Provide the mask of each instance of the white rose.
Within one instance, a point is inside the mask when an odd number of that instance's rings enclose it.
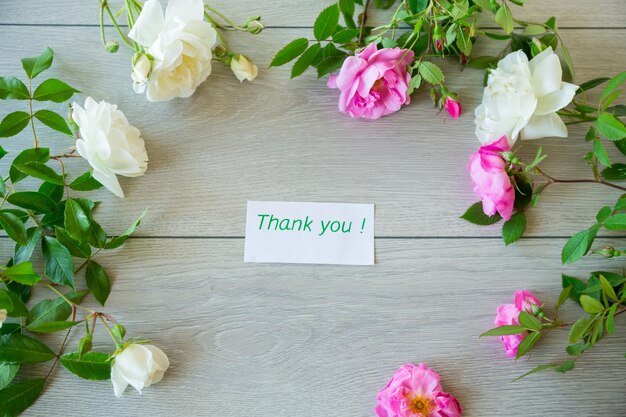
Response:
[[[216,44],[217,35],[215,29],[208,23],[204,21],[204,4],[202,0],[170,0],[164,13],[158,0],[147,0],[138,18],[129,33],[129,37],[144,47],[147,53],[152,59],[152,70],[148,78],[146,92],[148,101],[163,101],[178,97],[190,97],[200,84],[211,74],[212,47]]]
[[[236,55],[232,57],[230,67],[237,79],[241,82],[245,80],[252,81],[257,77],[258,73],[258,67],[243,55]]]
[[[0,329],[2,326],[4,321],[6,320],[8,311],[5,309],[0,309]]]
[[[475,111],[476,136],[484,144],[491,143],[505,135],[512,147],[521,132],[522,139],[537,139],[545,137],[567,137],[567,128],[556,112],[569,104],[579,86],[562,81],[562,68],[558,57],[549,46],[529,62],[527,56],[521,51],[512,52],[499,62],[496,69],[492,70],[488,78],[488,84],[484,91],[483,102]]]
[[[143,175],[147,168],[148,157],[146,152],[144,140],[140,136],[140,131],[129,124],[123,113],[117,109],[117,106],[103,101],[97,103],[89,96],[85,102],[84,108],[76,103],[72,104],[72,117],[78,126],[80,137],[76,143],[76,148],[79,154],[89,162],[93,169],[93,177],[115,194],[120,197],[124,195],[116,175],[134,177]]]
[[[140,93],[144,93],[146,84],[148,82],[148,78],[152,69],[152,63],[150,59],[144,54],[135,54],[131,77],[133,80],[133,88],[135,92]]]
[[[111,379],[114,390],[114,394],[120,398],[129,384],[141,393],[142,389],[149,387],[153,384],[160,382],[169,366],[169,361],[166,355],[158,347],[151,345],[131,344],[120,353],[116,355],[111,370]]]

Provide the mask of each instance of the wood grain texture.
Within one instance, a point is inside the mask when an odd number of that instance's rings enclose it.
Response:
[[[148,205],[151,211],[139,233],[152,236],[243,236],[246,200],[336,201],[376,203],[377,211],[376,236],[498,236],[500,227],[478,228],[457,218],[475,199],[465,167],[469,156],[477,147],[472,112],[481,100],[483,71],[467,69],[462,75],[454,62],[446,62],[449,87],[460,94],[466,110],[461,119],[453,120],[437,114],[424,91],[416,97],[408,108],[378,121],[354,120],[336,111],[337,94],[311,73],[289,82],[289,67],[264,70],[255,84],[239,84],[228,70],[217,63],[214,72],[192,98],[152,104],[132,92],[128,53],[108,54],[100,47],[98,28],[82,27],[0,27],[0,37],[18,40],[0,46],[0,65],[4,74],[18,74],[22,71],[17,57],[34,55],[48,44],[57,51],[55,69],[48,75],[57,75],[86,93],[76,98],[83,101],[86,94],[118,104],[130,121],[142,130],[151,160],[147,176],[122,181],[128,197],[120,201],[105,191],[94,194],[105,202],[99,216],[113,233],[122,231]],[[600,204],[610,204],[620,192],[597,185],[556,186],[547,192],[538,207],[530,212],[528,236],[566,236],[590,225]],[[617,72],[626,65],[623,52],[626,30],[563,30],[563,36],[571,48],[579,81]],[[572,128],[570,139],[547,139],[529,143],[522,153],[530,157],[541,144],[549,157],[543,165],[545,171],[560,177],[589,177],[591,173],[580,157],[590,148],[582,139],[586,128],[579,125]],[[235,47],[247,53],[265,69],[273,53],[287,41],[307,33],[304,29],[276,29],[244,42],[240,36],[233,39]],[[31,140],[26,130],[19,139],[2,140],[2,145],[12,150]],[[504,45],[493,40],[477,45],[485,53],[493,53]],[[70,141],[52,133],[46,143],[70,146]],[[0,113],[8,113],[8,103],[0,103]]]
[[[82,382],[59,368],[45,394],[26,415],[31,416],[81,415],[87,417],[114,415],[153,416],[292,417],[299,416],[371,417],[376,395],[396,368],[405,362],[424,361],[441,373],[444,387],[457,395],[465,408],[464,416],[501,417],[522,406],[524,415],[562,417],[573,415],[580,417],[623,415],[623,403],[626,337],[620,316],[619,333],[602,341],[600,346],[582,359],[577,370],[567,375],[548,373],[511,384],[513,378],[539,364],[564,357],[566,331],[556,331],[543,340],[530,361],[505,358],[499,339],[478,339],[477,335],[491,327],[497,304],[511,302],[514,289],[529,288],[548,304],[552,304],[560,291],[559,239],[525,240],[513,251],[490,239],[447,239],[377,240],[377,265],[373,268],[242,264],[243,239],[133,239],[123,249],[98,258],[108,269],[116,284],[105,309],[127,326],[130,335],[146,336],[168,353],[172,366],[162,382],[145,390],[141,396],[129,389],[123,398],[116,401],[108,382]],[[578,274],[600,268],[619,271],[619,265],[591,259],[568,271]],[[579,309],[568,303],[563,313],[566,320],[575,319]],[[72,336],[69,345],[73,349],[81,332]],[[97,348],[109,348],[102,334]],[[511,272],[500,272],[504,262]]]
[[[591,2],[584,0],[527,0],[525,7],[511,6],[515,17],[524,20],[536,22],[543,22],[551,16],[556,16],[560,27],[596,27],[601,28],[626,26],[626,9],[619,0],[599,0]],[[44,24],[97,25],[99,21],[99,0],[83,0],[79,1],[65,0],[1,0],[0,5],[0,24]],[[209,3],[237,22],[243,22],[248,16],[261,15],[264,24],[273,27],[312,27],[315,18],[326,5],[332,4],[333,0],[274,0],[270,2],[254,0],[214,0]],[[371,13],[368,21],[375,25],[386,23],[392,11],[377,10]],[[481,21],[492,27],[497,26],[490,15],[481,16]],[[124,3],[120,0],[111,0],[112,9],[116,10]],[[161,0],[163,5],[167,4],[167,0]]]

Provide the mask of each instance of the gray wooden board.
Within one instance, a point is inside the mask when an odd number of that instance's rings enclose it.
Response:
[[[567,236],[591,224],[598,206],[612,203],[620,192],[595,186],[562,186],[549,191],[529,216],[528,237],[509,249],[501,244],[498,227],[478,228],[456,219],[474,199],[465,169],[467,158],[476,147],[471,113],[481,100],[482,72],[468,69],[462,75],[453,61],[445,64],[450,88],[460,93],[466,112],[459,121],[437,116],[422,93],[409,108],[376,122],[352,120],[336,111],[337,94],[311,73],[289,82],[289,67],[266,70],[273,53],[292,38],[310,36],[312,20],[327,1],[221,1],[213,3],[239,19],[258,13],[271,28],[259,36],[229,36],[233,46],[259,63],[261,75],[255,84],[238,84],[228,70],[217,65],[213,74],[191,99],[154,104],[131,92],[128,51],[109,56],[99,45],[97,1],[0,1],[0,75],[20,74],[19,57],[35,55],[47,45],[57,51],[54,75],[64,79],[90,96],[117,103],[146,139],[151,162],[146,177],[122,181],[128,197],[121,201],[103,190],[92,195],[103,202],[97,216],[112,234],[119,233],[147,206],[151,209],[138,234],[122,249],[98,257],[115,281],[107,310],[127,326],[130,334],[148,337],[165,350],[173,363],[164,380],[139,395],[129,389],[123,399],[115,399],[109,382],[78,381],[60,368],[42,397],[26,416],[190,415],[236,417],[371,416],[377,392],[401,363],[425,361],[442,374],[444,386],[460,398],[468,416],[501,416],[513,413],[534,416],[623,416],[625,332],[621,330],[584,358],[574,373],[565,376],[548,373],[510,384],[510,380],[536,365],[563,357],[566,332],[556,331],[542,342],[530,361],[505,359],[498,340],[476,338],[491,325],[497,304],[509,302],[514,289],[530,288],[550,305],[559,293],[561,271],[579,275],[597,269],[621,270],[622,262],[590,259],[571,267],[561,267],[558,256]],[[376,203],[376,267],[248,265],[242,263],[245,202],[250,199],[355,202]],[[556,15],[577,67],[576,82],[625,69],[626,9],[619,0],[542,2],[533,0],[516,15],[532,21]],[[522,154],[532,155],[540,144],[548,156],[545,171],[565,177],[590,175],[580,159],[587,146],[581,140],[585,129],[575,126],[570,139],[547,139],[527,145]],[[31,139],[25,134],[0,144],[13,151]],[[479,53],[495,53],[501,45],[492,40],[477,45]],[[70,142],[51,134],[44,140],[60,151]],[[574,320],[577,309],[568,305],[564,316]],[[101,334],[95,343],[100,350],[109,347]],[[47,367],[33,367],[29,375],[45,374]],[[373,22],[383,22],[384,13],[373,13]],[[73,348],[81,334],[75,333],[69,341]],[[0,103],[0,115],[10,110],[6,103]],[[77,161],[72,174],[87,166]],[[35,298],[51,296],[41,289]]]

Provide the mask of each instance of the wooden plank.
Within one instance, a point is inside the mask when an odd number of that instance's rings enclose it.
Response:
[[[600,0],[592,2],[581,0],[553,0],[549,1],[527,0],[525,7],[512,6],[515,18],[536,22],[545,22],[550,16],[556,16],[561,27],[597,27],[601,28],[614,27],[624,27],[626,23],[626,10],[620,0]],[[97,25],[99,21],[99,1],[94,0],[75,2],[68,0],[51,1],[33,0],[5,0],[0,3],[0,24],[80,24]],[[332,4],[333,0],[308,0],[295,3],[291,0],[274,0],[270,1],[248,0],[229,1],[225,0],[216,0],[209,3],[237,22],[243,22],[248,16],[261,15],[263,23],[269,26],[312,27],[315,18],[325,6]],[[375,25],[386,23],[393,12],[380,10],[370,13],[369,21]],[[491,28],[497,26],[490,15],[486,15],[480,19]],[[115,11],[124,3],[119,0],[109,2]]]
[[[522,406],[526,415],[570,416],[622,415],[623,405],[626,333],[620,317],[618,334],[607,338],[579,361],[578,369],[567,375],[547,373],[513,383],[509,381],[538,364],[563,358],[567,330],[556,330],[543,340],[530,361],[506,358],[499,340],[477,339],[479,334],[492,326],[495,310],[499,303],[511,302],[514,289],[529,288],[550,306],[560,291],[559,239],[525,240],[517,249],[506,249],[493,239],[406,239],[376,240],[378,264],[374,267],[354,267],[242,264],[243,239],[131,239],[125,248],[99,258],[115,282],[106,310],[127,326],[130,335],[148,337],[168,354],[172,365],[163,381],[139,394],[129,389],[121,401],[114,398],[109,382],[80,381],[59,368],[43,396],[26,415],[33,416],[69,415],[240,416],[298,417],[331,415],[335,417],[371,416],[376,394],[402,363],[424,361],[442,374],[444,387],[458,396],[468,416],[501,417]],[[573,274],[596,269],[621,270],[620,265],[592,258],[566,270]],[[579,308],[567,303],[562,317],[569,321],[576,319]],[[111,349],[101,331],[95,349]],[[67,344],[72,350],[81,334],[78,329]],[[48,370],[42,367],[31,371],[35,376]],[[92,299],[86,303],[97,308]]]
[[[468,69],[461,75],[455,63],[447,62],[449,88],[460,93],[466,112],[458,121],[438,116],[423,91],[407,109],[377,121],[354,120],[336,111],[337,94],[311,73],[295,81],[289,81],[289,68],[265,69],[274,51],[287,41],[305,33],[302,29],[272,30],[246,44],[235,38],[234,46],[258,62],[263,71],[255,84],[238,84],[228,69],[216,64],[214,73],[192,98],[152,104],[132,92],[128,51],[112,57],[100,47],[97,27],[48,27],[34,31],[29,27],[1,27],[0,36],[7,41],[0,48],[0,64],[4,74],[21,74],[20,57],[36,55],[47,44],[56,50],[55,70],[49,72],[92,96],[118,104],[131,122],[143,131],[151,160],[147,176],[122,181],[128,197],[121,201],[105,191],[93,194],[104,201],[99,216],[112,233],[119,233],[147,206],[151,210],[139,234],[154,236],[243,236],[245,204],[248,199],[307,201],[369,202],[377,204],[376,236],[497,236],[499,227],[479,228],[457,219],[475,199],[465,167],[469,156],[476,148],[472,111],[481,102],[483,71]],[[590,225],[600,204],[610,204],[620,193],[597,185],[585,186],[555,186],[529,215],[529,236],[565,236]],[[617,73],[625,64],[622,46],[626,38],[626,30],[564,30],[564,35],[577,65],[577,79],[581,81],[601,75]],[[556,176],[569,177],[591,176],[581,157],[589,147],[582,139],[585,129],[576,125],[570,139],[548,139],[530,143],[522,153],[530,157],[541,144],[548,156],[543,169]],[[26,130],[21,137],[2,140],[0,144],[11,151],[32,140]],[[43,141],[60,151],[72,143],[53,134]],[[487,54],[503,46],[495,41],[477,46]],[[5,102],[0,103],[0,115],[16,109]],[[52,105],[56,109],[65,112],[61,105]],[[6,170],[7,157],[0,168]]]

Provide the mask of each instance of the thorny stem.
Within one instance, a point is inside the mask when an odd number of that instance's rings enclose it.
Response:
[[[69,327],[66,333],[60,348],[55,358],[55,360],[46,376],[45,375],[44,380],[47,380],[48,378],[51,374],[58,362],[60,357],[62,354],[65,346],[69,337],[72,327]],[[76,308],[73,304],[72,307],[72,321],[75,321],[76,315]]]
[[[620,186],[616,184],[607,181],[601,178],[589,179],[559,179],[551,176],[547,174],[537,167],[534,167],[535,171],[539,174],[547,178],[549,184],[562,183],[596,183],[600,184],[620,190],[626,192],[626,187]]]
[[[364,34],[365,29],[365,25],[367,18],[367,12],[370,4],[370,0],[366,0],[364,6],[362,14],[361,14],[359,31],[358,44],[360,46],[362,45]]]

